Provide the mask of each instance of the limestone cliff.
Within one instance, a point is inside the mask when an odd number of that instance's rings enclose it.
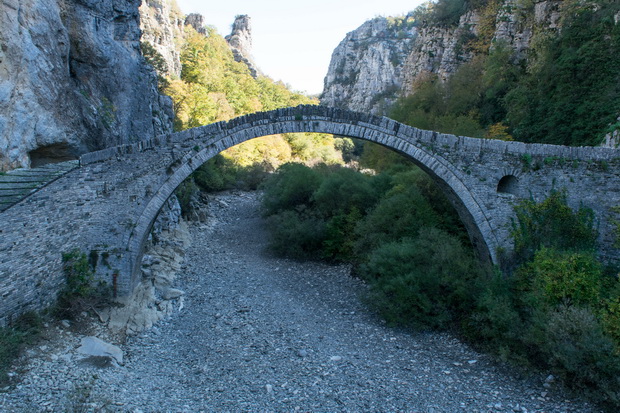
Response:
[[[435,73],[443,80],[447,79],[461,64],[471,60],[475,53],[467,47],[468,41],[480,35],[481,25],[488,31],[490,26],[492,31],[488,40],[490,44],[501,39],[506,42],[514,49],[516,58],[524,58],[535,26],[553,30],[557,27],[559,0],[537,2],[534,6],[534,20],[523,19],[522,1],[514,0],[498,1],[496,9],[487,9],[483,15],[480,11],[469,11],[461,16],[457,25],[450,26],[414,21],[412,13],[401,19],[387,18],[377,18],[365,23],[359,28],[348,34],[333,53],[321,98],[323,104],[381,114],[401,94],[410,93],[418,77],[426,73]]]
[[[252,54],[252,46],[251,23],[250,17],[246,15],[238,15],[233,24],[231,34],[225,38],[233,52],[236,61],[245,63],[250,70],[251,75],[255,78],[260,74],[260,72],[254,61]]]
[[[160,97],[157,91],[155,74],[150,66],[145,63],[140,51],[139,0],[3,0],[0,18],[0,170],[73,158],[84,152],[145,138],[170,130],[172,112],[169,99]]]
[[[184,35],[184,26],[186,22],[185,18],[174,0],[143,0],[139,9],[140,15],[140,27],[142,31],[141,41],[150,43],[154,48],[163,58],[166,64],[166,75],[173,75],[180,76],[181,71],[180,54],[181,42]]]
[[[347,34],[345,38],[334,51],[324,83],[324,90],[321,97],[321,102],[326,105],[379,113],[392,102],[403,85],[404,75],[403,71],[404,65],[417,38],[417,29],[409,24],[407,19],[397,20],[380,17],[366,22],[359,28]]]

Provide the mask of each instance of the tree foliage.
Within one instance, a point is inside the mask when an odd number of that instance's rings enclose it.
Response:
[[[431,74],[421,75],[413,89],[414,93],[398,101],[390,115],[395,119],[420,128],[475,137],[505,138],[511,136],[520,141],[580,146],[600,144],[610,125],[615,124],[620,110],[620,28],[615,19],[620,10],[620,3],[607,0],[585,1],[570,0],[560,3],[559,30],[537,25],[533,19],[534,8],[517,5],[526,16],[525,21],[535,26],[527,55],[517,55],[507,44],[500,42],[491,43],[498,6],[497,1],[470,2],[470,7],[482,9],[478,35],[464,40],[464,47],[476,54],[472,60],[463,64],[444,83]],[[424,18],[439,24],[455,24],[457,11],[463,9],[462,1],[442,0],[426,8]],[[497,125],[508,127],[501,134],[497,134]]]

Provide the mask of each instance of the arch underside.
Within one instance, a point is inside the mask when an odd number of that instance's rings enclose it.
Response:
[[[192,131],[193,138],[189,142],[186,137],[182,143],[189,148],[176,164],[179,165],[155,193],[142,212],[127,242],[127,247],[132,261],[129,266],[132,270],[130,288],[134,288],[140,280],[140,267],[144,246],[152,226],[160,210],[176,188],[196,169],[210,159],[226,149],[254,138],[284,133],[304,132],[309,133],[323,133],[365,140],[376,143],[402,154],[409,158],[431,176],[439,185],[455,207],[469,234],[470,238],[480,257],[484,261],[496,263],[497,241],[483,209],[460,177],[460,173],[451,163],[419,146],[414,145],[416,136],[398,136],[398,126],[391,130],[373,125],[363,125],[347,123],[335,120],[312,120],[286,119],[247,125],[243,127],[238,126],[229,130],[223,129],[218,133],[213,134],[213,128],[208,126],[196,128]],[[414,130],[420,133],[434,133],[432,132]],[[396,125],[401,125],[396,122],[389,120]]]

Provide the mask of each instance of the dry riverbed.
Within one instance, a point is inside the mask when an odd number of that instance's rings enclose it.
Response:
[[[102,411],[147,412],[247,411],[516,412],[597,412],[587,403],[566,397],[553,379],[541,374],[522,378],[446,334],[408,332],[387,328],[376,316],[369,314],[359,299],[366,286],[349,275],[348,267],[296,262],[271,257],[265,250],[268,234],[258,211],[258,193],[223,193],[210,199],[210,222],[191,227],[192,242],[176,286],[186,292],[183,298],[175,301],[176,311],[149,330],[116,343],[124,353],[123,363],[85,361],[77,351],[84,333],[70,332],[74,326],[49,326],[48,340],[31,349],[23,361],[26,370],[19,384],[0,393],[0,411]],[[94,324],[89,332],[109,341],[116,339]]]

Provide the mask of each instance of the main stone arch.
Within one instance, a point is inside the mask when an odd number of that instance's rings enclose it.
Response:
[[[523,197],[543,200],[555,189],[565,190],[569,206],[576,208],[583,206],[594,210],[599,229],[599,254],[605,261],[620,263],[620,251],[617,247],[620,216],[620,149],[569,147],[469,138],[416,129],[386,118],[321,106],[300,106],[242,116],[231,120],[86,154],[81,157],[79,166],[57,179],[29,192],[25,198],[0,213],[0,324],[29,309],[41,309],[53,303],[64,282],[61,254],[76,249],[88,254],[97,265],[97,276],[113,286],[118,295],[130,294],[141,277],[141,259],[146,238],[159,211],[174,189],[202,163],[227,148],[256,137],[289,132],[317,132],[358,138],[378,143],[408,156],[435,179],[455,205],[482,259],[500,263],[503,250],[510,251],[512,244],[510,234],[515,204]]]
[[[181,133],[173,137],[173,141],[192,143],[193,147],[177,160],[173,171],[155,193],[138,218],[134,229],[127,240],[126,250],[132,252],[131,275],[131,285],[135,286],[140,278],[140,266],[143,249],[153,224],[161,208],[177,187],[199,167],[214,156],[231,147],[255,138],[277,134],[299,132],[324,133],[365,140],[379,144],[405,155],[424,170],[439,184],[455,207],[466,227],[482,261],[497,262],[497,250],[499,242],[487,218],[484,210],[476,196],[469,190],[461,172],[452,164],[441,156],[427,149],[422,145],[416,145],[416,140],[426,142],[437,138],[438,133],[411,128],[386,118],[369,118],[375,122],[367,122],[368,117],[354,112],[322,107],[306,106],[288,110],[282,114],[282,110],[239,118],[231,122],[195,128],[189,132]]]

